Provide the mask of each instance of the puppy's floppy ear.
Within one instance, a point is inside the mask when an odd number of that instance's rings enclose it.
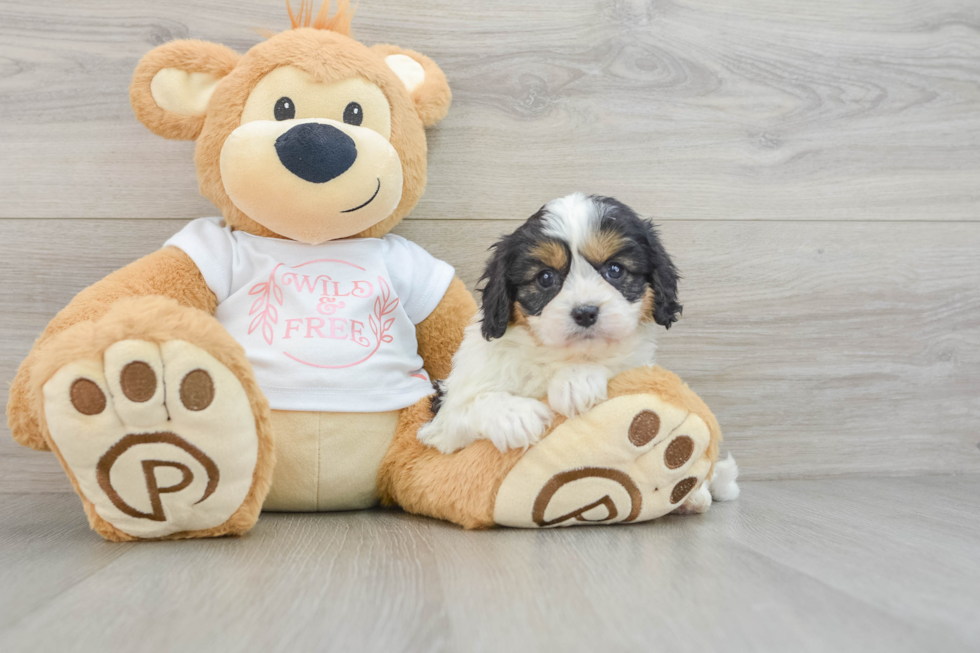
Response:
[[[482,295],[482,335],[487,341],[502,337],[506,331],[511,317],[513,299],[506,276],[507,267],[506,263],[507,241],[506,237],[490,247],[494,252],[480,281],[486,281],[485,285],[480,291]]]
[[[405,86],[419,116],[426,127],[433,126],[443,119],[448,112],[452,96],[446,77],[437,64],[424,55],[414,51],[387,44],[378,44],[370,48],[384,59],[389,68],[396,74]]]
[[[649,221],[643,220],[646,243],[650,257],[652,268],[649,279],[654,292],[653,316],[656,323],[668,329],[677,320],[683,309],[682,305],[678,301],[677,285],[680,277],[672,261],[661,243],[656,227]]]
[[[167,139],[192,140],[197,138],[203,127],[208,104],[212,94],[219,81],[233,70],[239,59],[238,53],[222,45],[196,40],[177,40],[162,45],[150,51],[139,62],[130,86],[131,104],[138,119],[154,133]]]

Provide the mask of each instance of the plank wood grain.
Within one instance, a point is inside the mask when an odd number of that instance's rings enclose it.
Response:
[[[661,336],[659,362],[680,374],[715,410],[746,478],[763,479],[837,475],[944,473],[980,471],[980,392],[980,223],[665,222],[662,233],[684,276],[680,291],[685,310],[682,320]],[[185,223],[173,220],[0,220],[0,294],[5,339],[0,342],[0,376],[9,381],[38,331],[83,287],[155,248]],[[518,222],[417,220],[401,224],[397,231],[453,264],[471,289],[481,273],[488,245]],[[53,457],[16,447],[5,430],[0,435],[0,492],[69,490]]]
[[[428,53],[445,68],[455,92],[455,108],[430,135],[430,188],[413,217],[425,219],[517,219],[548,199],[576,189],[614,195],[662,218],[781,220],[979,220],[980,212],[980,7],[975,0],[830,0],[818,3],[775,0],[568,0],[564,1],[370,0],[360,4],[354,28],[364,42],[390,41]],[[287,23],[281,0],[156,1],[152,0],[0,0],[0,218],[192,218],[212,210],[197,193],[190,144],[160,141],[136,122],[128,105],[127,85],[138,58],[155,45],[180,37],[221,41],[242,52],[260,39],[251,28],[283,28]]]
[[[761,505],[780,515],[780,528],[770,530],[748,518],[727,532],[735,536],[741,544],[778,563],[794,569],[906,621],[929,622],[939,631],[957,630],[970,641],[980,642],[980,622],[975,618],[976,608],[969,599],[978,589],[970,569],[980,569],[980,534],[978,476],[878,480],[850,479],[828,483],[802,482],[752,485],[744,509],[748,515]],[[878,544],[870,546],[866,538],[872,533]],[[911,489],[917,499],[907,501]],[[909,560],[909,564],[896,564],[899,559]],[[903,588],[917,587],[912,593]]]
[[[3,651],[104,650],[121,646],[131,651],[455,651],[786,651],[971,651],[980,643],[975,616],[980,607],[980,530],[965,527],[980,518],[980,476],[900,479],[847,479],[746,483],[738,502],[716,505],[702,517],[669,516],[652,523],[606,528],[473,532],[392,511],[307,515],[265,514],[245,538],[137,544],[110,544],[90,531],[74,497],[60,495],[7,495],[0,498],[0,645]]]

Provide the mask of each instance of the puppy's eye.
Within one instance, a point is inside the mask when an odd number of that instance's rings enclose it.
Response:
[[[551,288],[556,282],[556,276],[554,272],[550,270],[544,270],[537,275],[536,280],[537,284],[543,288]]]
[[[356,102],[351,102],[346,107],[343,116],[343,121],[347,124],[355,126],[361,125],[363,118],[363,110],[360,104]]]
[[[274,108],[274,116],[277,121],[290,120],[295,118],[295,105],[289,97],[282,97],[277,102]]]
[[[608,279],[613,280],[617,280],[621,278],[623,274],[623,268],[620,264],[616,263],[609,263],[605,268],[604,272],[604,276]]]

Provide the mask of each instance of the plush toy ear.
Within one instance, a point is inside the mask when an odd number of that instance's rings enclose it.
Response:
[[[419,53],[392,45],[378,44],[371,48],[384,59],[386,63],[402,81],[415,105],[416,110],[426,127],[434,125],[443,119],[448,112],[452,96],[446,77],[439,67],[429,58]]]
[[[233,70],[239,58],[237,53],[223,45],[193,40],[180,40],[167,43],[150,51],[139,62],[130,87],[131,104],[138,119],[155,134],[170,139],[195,140],[202,130],[209,101],[214,90],[220,80]]]

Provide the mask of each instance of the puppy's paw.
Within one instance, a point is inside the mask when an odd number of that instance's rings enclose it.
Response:
[[[458,428],[454,429],[449,425],[449,420],[439,416],[422,426],[417,433],[417,438],[422,444],[437,449],[440,453],[450,454],[469,445],[475,440],[463,430]]]
[[[526,448],[538,442],[554,418],[554,413],[542,402],[534,399],[501,393],[495,393],[482,401],[480,432],[484,438],[489,440],[502,452],[517,448]]]
[[[570,418],[588,411],[600,402],[607,399],[607,373],[606,368],[596,365],[574,365],[565,368],[558,372],[550,383],[548,395],[548,402],[552,409],[556,412]]]
[[[690,493],[682,505],[674,511],[674,514],[684,515],[699,514],[705,513],[710,507],[712,503],[712,496],[709,490],[707,483],[702,483],[698,489]]]

